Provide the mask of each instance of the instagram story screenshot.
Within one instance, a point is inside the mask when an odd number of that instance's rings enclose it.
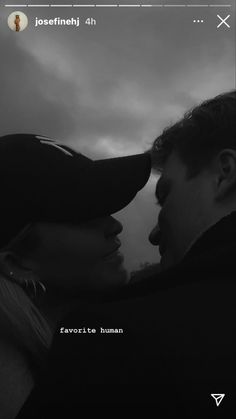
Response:
[[[236,417],[236,107],[235,68],[235,0],[188,0],[118,0],[48,1],[1,0],[0,7],[0,197],[0,419],[84,418],[87,413],[133,414],[140,410],[147,415],[153,411],[158,418],[207,419],[232,419]]]

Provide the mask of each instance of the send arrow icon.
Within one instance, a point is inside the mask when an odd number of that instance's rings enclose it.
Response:
[[[225,395],[226,394],[211,394],[211,395],[215,400],[217,408],[218,407],[223,399]]]

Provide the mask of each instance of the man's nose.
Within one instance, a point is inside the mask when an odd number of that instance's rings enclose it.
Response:
[[[160,229],[158,223],[157,223],[155,227],[154,227],[149,235],[149,241],[150,241],[152,245],[158,245],[160,240]]]
[[[120,221],[119,221],[115,218],[111,216],[110,215],[105,231],[105,236],[107,237],[111,236],[115,236],[121,233],[123,229],[123,226]]]

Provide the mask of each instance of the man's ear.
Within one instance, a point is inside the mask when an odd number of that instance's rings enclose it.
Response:
[[[217,156],[215,161],[216,165],[216,175],[215,192],[215,196],[216,200],[220,201],[227,197],[231,194],[235,193],[236,197],[236,150],[232,149],[224,149],[219,152]]]

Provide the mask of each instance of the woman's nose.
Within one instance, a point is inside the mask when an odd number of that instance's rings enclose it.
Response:
[[[120,221],[119,221],[115,218],[111,216],[110,215],[107,225],[106,229],[105,234],[106,237],[113,236],[115,236],[121,233],[123,229],[123,226]]]
[[[155,227],[154,227],[149,235],[149,241],[150,241],[152,245],[158,245],[160,240],[160,229],[158,223],[157,223]]]

